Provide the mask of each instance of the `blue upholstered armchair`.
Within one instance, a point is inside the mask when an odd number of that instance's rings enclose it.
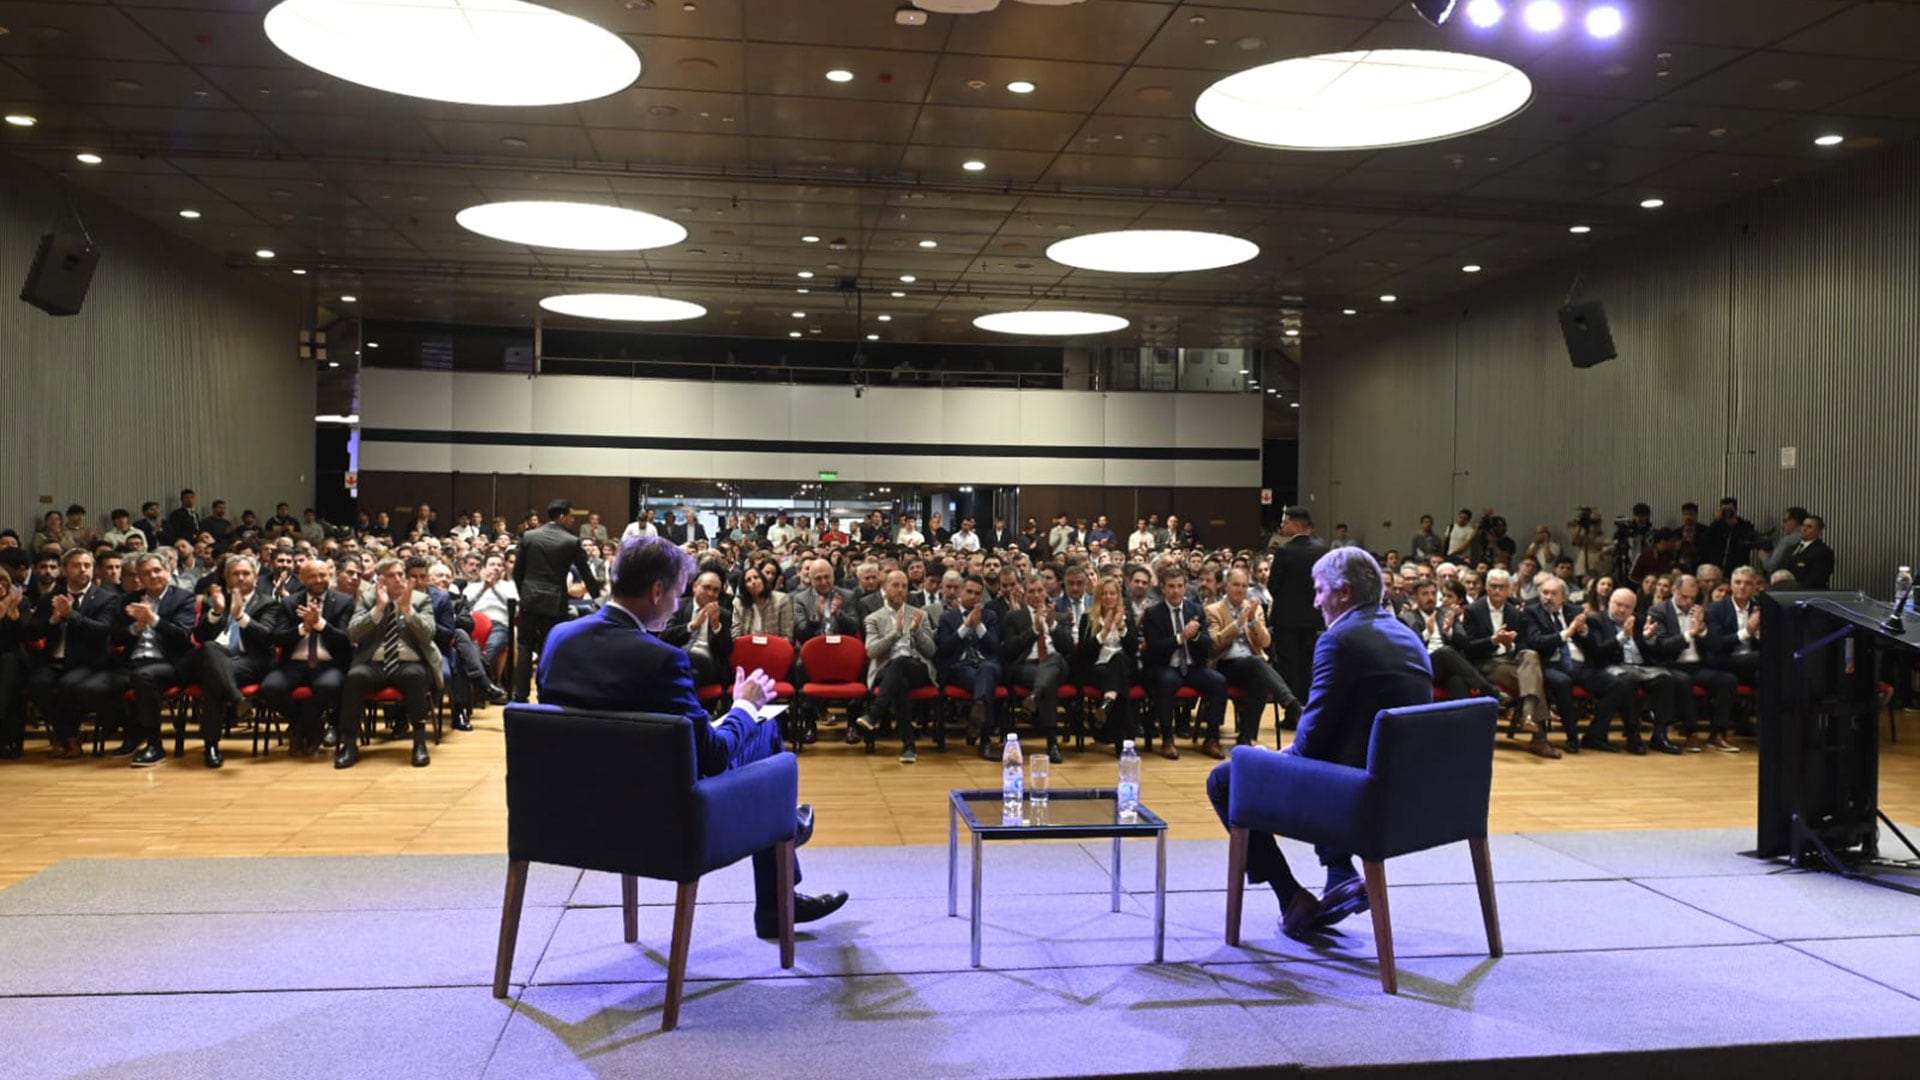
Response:
[[[1390,858],[1460,841],[1469,843],[1490,952],[1495,958],[1503,954],[1486,836],[1498,706],[1489,699],[1470,699],[1380,711],[1373,725],[1366,769],[1246,747],[1236,749],[1231,760],[1229,819],[1230,843],[1226,943],[1238,946],[1249,830],[1257,830],[1351,853],[1362,859],[1383,988],[1388,994],[1397,992],[1384,864]]]
[[[780,966],[791,969],[794,961],[792,875],[799,769],[793,755],[781,755],[715,776],[699,777],[691,722],[687,717],[566,710],[555,706],[519,705],[505,709],[509,864],[494,987],[495,996],[505,998],[530,862],[540,862],[621,874],[626,942],[638,941],[638,877],[677,883],[663,1031],[676,1027],[685,978],[698,880],[703,875],[773,846],[781,872]]]

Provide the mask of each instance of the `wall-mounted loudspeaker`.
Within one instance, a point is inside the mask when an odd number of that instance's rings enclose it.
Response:
[[[20,295],[21,299],[55,316],[72,316],[80,311],[99,258],[99,250],[86,237],[50,232],[42,237]]]
[[[1597,300],[1564,305],[1558,313],[1565,343],[1573,366],[1577,368],[1587,368],[1618,357],[1602,303]]]

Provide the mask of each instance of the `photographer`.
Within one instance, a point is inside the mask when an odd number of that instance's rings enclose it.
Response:
[[[1584,506],[1577,509],[1575,518],[1568,522],[1569,540],[1567,552],[1574,560],[1574,573],[1579,580],[1586,582],[1609,568],[1608,545],[1602,517],[1595,508]]]

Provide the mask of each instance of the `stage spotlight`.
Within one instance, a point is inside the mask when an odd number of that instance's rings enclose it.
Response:
[[[1523,18],[1527,26],[1536,32],[1547,33],[1560,29],[1565,21],[1565,10],[1557,0],[1534,0],[1524,8]]]
[[[1624,16],[1619,8],[1611,5],[1603,5],[1592,9],[1586,15],[1585,26],[1588,33],[1595,38],[1605,39],[1617,36],[1624,29]]]
[[[1458,0],[1411,0],[1411,5],[1420,17],[1435,27],[1442,27],[1451,16]]]
[[[1466,9],[1466,15],[1469,21],[1478,28],[1487,29],[1496,25],[1504,18],[1506,11],[1500,0],[1471,0]]]

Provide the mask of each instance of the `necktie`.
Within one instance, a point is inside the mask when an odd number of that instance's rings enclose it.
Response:
[[[235,655],[239,655],[243,647],[240,618],[242,610],[242,602],[236,599],[229,615],[229,624],[226,642],[230,652]]]
[[[1564,641],[1558,652],[1558,666],[1564,671],[1571,672],[1573,668],[1570,642]],[[1557,632],[1564,635],[1566,628],[1566,624],[1563,612],[1557,611],[1554,615],[1554,620]]]
[[[390,679],[397,675],[401,663],[400,648],[401,638],[400,621],[397,604],[390,604],[382,625],[382,654],[381,665],[384,672]]]
[[[1183,609],[1176,609],[1169,606],[1170,617],[1172,621],[1176,640],[1176,647],[1173,658],[1175,668],[1184,673],[1187,668],[1190,659],[1186,643],[1178,640],[1182,629],[1180,619]]]
[[[309,669],[317,668],[318,662],[317,653],[318,633],[310,631],[307,636],[306,661]]]
[[[1048,635],[1046,630],[1041,624],[1036,610],[1032,616],[1037,634],[1038,661],[1044,662],[1048,657]]]

